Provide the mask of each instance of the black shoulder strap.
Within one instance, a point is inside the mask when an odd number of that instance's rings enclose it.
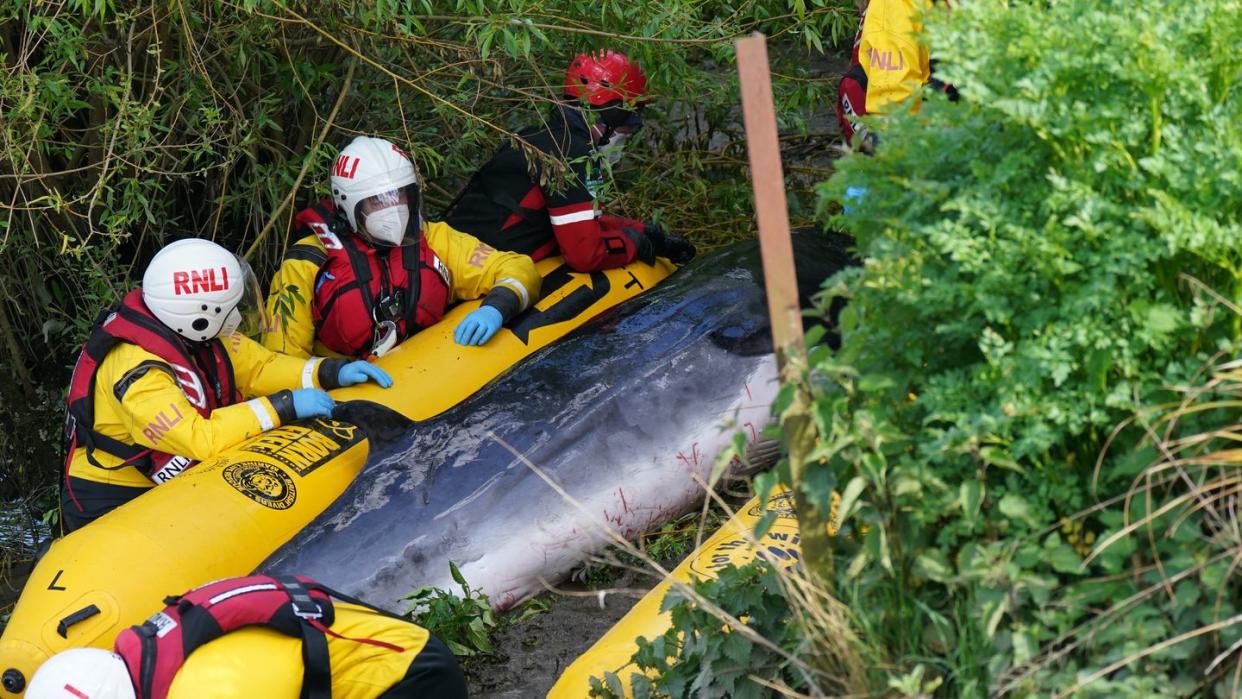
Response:
[[[310,596],[310,592],[302,582],[291,576],[280,576],[275,579],[290,596],[292,608],[300,623],[302,646],[302,657],[304,668],[300,699],[330,699],[332,694],[331,687],[331,663],[325,633],[321,630],[322,624],[319,620],[323,618],[323,611],[319,603]]]
[[[321,267],[327,260],[327,254],[325,250],[317,246],[304,243],[297,243],[290,247],[286,252],[285,259],[290,259],[307,261]]]
[[[407,275],[407,287],[405,295],[403,312],[406,320],[405,333],[407,337],[415,333],[419,328],[417,321],[417,313],[418,303],[421,292],[421,244],[416,245],[407,245],[400,248],[402,263]]]
[[[371,268],[364,252],[358,250],[353,240],[342,240],[342,246],[350,263],[356,281],[362,294],[364,307],[369,317],[374,323],[375,317],[373,306],[374,300],[371,295],[371,289],[370,285],[372,278]]]

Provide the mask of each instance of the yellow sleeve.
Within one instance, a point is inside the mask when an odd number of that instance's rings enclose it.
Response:
[[[273,278],[266,307],[274,325],[262,338],[263,345],[273,351],[300,357],[310,357],[313,353],[315,330],[312,313],[315,280],[326,256],[322,243],[314,236],[308,236],[289,248],[283,261]]]
[[[283,390],[302,388],[322,388],[318,376],[318,367],[325,359],[321,357],[304,358],[275,352],[239,333],[235,333],[231,338],[221,340],[229,353],[238,387],[245,396],[264,396]]]
[[[930,77],[930,63],[926,48],[919,43],[918,36],[923,30],[918,18],[930,5],[929,0],[872,0],[867,7],[859,45],[859,61],[867,77],[866,111],[870,114],[882,113],[888,105],[901,102],[910,97]]]
[[[110,352],[105,364],[113,363],[110,368],[101,367],[100,379],[107,381],[107,386],[123,386],[123,390],[110,388],[119,399],[116,420],[122,424],[133,443],[200,461],[209,459],[245,440],[279,424],[279,416],[267,398],[258,398],[214,410],[208,418],[203,418],[187,399],[166,364],[155,356],[133,345],[121,345]]]
[[[519,253],[498,251],[471,235],[457,231],[444,222],[429,222],[425,233],[429,245],[450,271],[454,299],[463,300],[480,298],[496,287],[507,287],[516,294],[524,311],[537,299],[542,281],[531,258]]]

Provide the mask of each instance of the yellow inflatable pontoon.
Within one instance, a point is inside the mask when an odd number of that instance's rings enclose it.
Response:
[[[569,665],[548,694],[548,699],[582,699],[589,696],[591,677],[602,678],[608,671],[616,674],[630,697],[630,676],[642,671],[630,661],[638,647],[636,640],[640,635],[650,641],[666,632],[671,627],[671,613],[660,613],[660,606],[673,581],[684,583],[716,577],[721,569],[729,565],[742,566],[754,560],[760,554],[779,566],[791,566],[799,560],[801,552],[798,524],[794,512],[792,493],[782,488],[773,492],[764,506],[756,498],[749,501],[727,522],[674,569],[668,578],[647,593],[589,649]],[[762,538],[754,540],[753,531],[757,521],[769,510],[776,512],[776,519]]]
[[[55,543],[34,569],[0,639],[0,698],[17,697],[42,661],[60,650],[82,646],[110,647],[118,631],[142,621],[163,599],[214,579],[247,574],[333,502],[364,466],[369,448],[361,429],[348,423],[319,419],[276,428],[192,469]],[[396,384],[388,391],[369,384],[333,390],[336,401],[365,400],[385,405],[411,420],[427,419],[452,407],[526,357],[613,306],[657,284],[675,269],[665,260],[588,274],[571,273],[557,257],[537,263],[544,280],[543,296],[533,309],[494,336],[485,347],[463,347],[453,343],[452,330],[479,302],[457,305],[438,325],[422,331],[376,362],[394,378]]]

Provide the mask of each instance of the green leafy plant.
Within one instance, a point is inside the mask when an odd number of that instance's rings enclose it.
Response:
[[[296,285],[286,285],[274,292],[275,300],[271,304],[274,316],[271,320],[275,323],[288,325],[297,305],[308,302]]]
[[[503,630],[550,611],[550,601],[538,598],[529,600],[507,614],[499,616],[494,613],[488,596],[476,588],[471,588],[456,565],[450,561],[450,574],[461,590],[461,594],[430,587],[418,588],[402,598],[407,604],[404,614],[445,642],[457,657],[491,656],[497,654],[492,638]]]
[[[791,613],[776,573],[770,565],[758,560],[743,567],[728,566],[715,578],[694,583],[694,592],[744,623],[748,629],[772,642],[772,646],[755,643],[754,639],[722,624],[718,613],[705,609],[674,589],[661,604],[661,612],[672,611],[672,626],[663,635],[653,639],[639,638],[634,661],[642,671],[623,678],[612,672],[591,680],[591,696],[612,699],[627,696],[626,687],[639,699],[650,697],[768,697],[771,688],[754,680],[755,675],[770,683],[776,680],[793,690],[806,686],[806,673],[790,663],[789,658],[805,640],[795,624],[789,624]]]
[[[428,587],[418,588],[402,598],[408,604],[405,612],[414,622],[426,628],[443,641],[457,657],[468,657],[478,655],[492,655],[495,651],[491,638],[501,629],[501,624],[492,610],[488,596],[476,588],[471,588],[455,564],[450,562],[451,577],[461,588],[461,595],[440,589]]]
[[[848,296],[844,345],[839,355],[817,358],[806,380],[815,398],[820,460],[803,488],[838,487],[845,492],[842,516],[862,540],[843,539],[836,555],[837,584],[865,639],[895,661],[897,672],[876,672],[877,688],[921,668],[950,695],[1030,694],[1055,686],[1107,697],[1228,693],[1221,664],[1203,674],[1232,638],[1229,596],[1209,595],[1199,573],[1236,543],[1203,534],[1218,503],[1194,495],[1211,477],[1150,471],[1170,435],[1158,416],[1183,400],[1177,387],[1199,384],[1204,367],[1239,350],[1238,317],[1220,303],[1242,289],[1242,256],[1237,245],[1242,196],[1231,181],[1242,157],[1242,135],[1230,125],[1242,117],[1242,98],[1234,87],[1242,59],[1224,48],[1242,39],[1228,2],[1131,4],[1075,0],[1058,3],[967,4],[927,24],[940,76],[959,86],[964,99],[954,105],[929,93],[918,113],[903,108],[883,120],[876,157],[848,157],[823,191],[825,206],[853,185],[867,189],[856,210],[835,220],[853,233],[867,264],[840,275],[828,296]],[[1221,416],[1187,410],[1178,429],[1216,429]],[[1219,589],[1237,590],[1237,581],[1217,578]],[[1120,616],[1112,603],[1134,600]]]
[[[848,155],[822,190],[822,211],[835,211],[848,186],[867,192],[848,215],[831,219],[854,235],[864,264],[831,280],[820,306],[847,297],[841,350],[812,352],[802,387],[814,398],[810,412],[817,438],[804,479],[792,484],[810,501],[840,491],[842,530],[825,568],[869,659],[870,691],[943,696],[1236,697],[1242,684],[1241,541],[1236,526],[1240,486],[1237,418],[1242,284],[1242,154],[1241,27],[1233,1],[1128,3],[1111,0],[1066,0],[1059,2],[959,3],[949,13],[929,13],[925,27],[939,77],[958,86],[963,100],[951,104],[935,91],[874,121],[881,142],[873,157]],[[714,661],[695,646],[670,644],[670,665],[653,665],[653,683],[696,676]],[[791,623],[774,634],[816,668],[827,638]],[[787,465],[767,480],[790,480]],[[806,645],[783,635],[798,627]],[[790,615],[798,619],[803,602],[789,603]]]

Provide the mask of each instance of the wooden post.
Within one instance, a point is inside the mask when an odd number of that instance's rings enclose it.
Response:
[[[788,453],[804,560],[808,571],[824,586],[831,581],[831,540],[828,533],[830,513],[817,511],[799,487],[806,467],[805,456],[814,448],[815,432],[811,414],[812,401],[804,379],[807,365],[784,183],[765,36],[757,33],[735,42],[745,129],[774,347],[778,358],[782,380],[795,386],[795,398],[781,416],[782,429]]]
[[[736,47],[744,120],[765,280],[774,345],[778,355],[789,352],[802,354],[805,350],[784,183],[765,36],[760,33],[736,41]],[[783,366],[789,357],[782,357]]]

